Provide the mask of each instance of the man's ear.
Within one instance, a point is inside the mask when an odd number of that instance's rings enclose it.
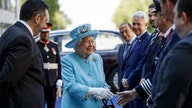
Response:
[[[148,27],[148,23],[145,23],[146,29]]]
[[[182,24],[187,24],[189,20],[189,19],[186,13],[184,12],[182,12]]]
[[[34,19],[36,24],[38,24],[41,18],[41,15],[40,14],[36,14],[35,19]]]

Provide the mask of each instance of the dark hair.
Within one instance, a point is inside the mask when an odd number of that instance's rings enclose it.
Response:
[[[150,8],[155,8],[155,4],[153,3],[152,3],[147,7]]]
[[[22,6],[20,12],[20,19],[26,21],[31,20],[36,14],[40,14],[44,16],[45,16],[45,11],[46,9],[49,10],[49,6],[42,0],[27,0]]]
[[[177,1],[178,0],[171,0],[169,1],[175,5]],[[167,0],[161,0],[163,4],[165,4]]]
[[[130,23],[126,22],[125,22],[121,24],[120,27],[125,24],[127,24],[132,30],[132,25]]]
[[[192,4],[191,0],[178,0],[177,10],[178,12],[178,17],[181,17],[183,11],[184,12],[185,12],[187,16],[188,16],[190,21],[192,22],[192,11],[191,10]]]

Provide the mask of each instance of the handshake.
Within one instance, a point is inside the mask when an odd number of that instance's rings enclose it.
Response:
[[[93,95],[96,99],[101,100],[104,98],[105,99],[112,99],[113,98],[113,94],[109,89],[103,88],[89,88],[88,93],[88,95]]]

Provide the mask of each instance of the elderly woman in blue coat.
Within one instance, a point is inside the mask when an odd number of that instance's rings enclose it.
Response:
[[[61,106],[61,108],[101,108],[102,104],[101,100],[104,98],[105,99],[109,99],[113,97],[113,93],[108,89],[108,86],[105,80],[105,77],[103,69],[103,62],[101,56],[95,53],[94,54],[95,46],[95,39],[100,31],[95,30],[91,30],[91,25],[89,24],[84,24],[74,29],[70,32],[70,36],[72,37],[72,40],[65,45],[68,48],[74,48],[75,52],[69,54],[65,56],[61,59],[62,69],[62,79],[64,82],[64,88]]]

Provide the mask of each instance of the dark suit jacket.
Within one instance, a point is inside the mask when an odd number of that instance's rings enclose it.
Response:
[[[155,58],[158,57],[158,56],[162,49],[165,43],[165,38],[159,39],[161,38],[157,35],[159,35],[159,31],[151,42],[153,41],[153,43],[149,45],[146,56],[145,57],[144,64],[142,70],[142,78],[149,81],[142,82],[144,83],[141,85],[139,85],[135,88],[138,94],[143,98],[148,98],[151,93],[151,79],[152,79],[155,68],[156,62],[155,63]]]
[[[148,32],[145,32],[136,43],[134,46],[133,50],[130,52],[125,63],[124,63],[123,67],[126,67],[126,69],[125,73],[123,77],[126,79],[127,78],[129,86],[129,89],[132,89],[139,84],[141,76],[142,67],[144,62],[144,60],[146,53],[148,45],[150,41],[150,34],[149,36]]]
[[[187,36],[177,43],[176,44],[173,48],[166,56],[163,61],[161,66],[160,67],[159,73],[157,77],[157,81],[156,90],[155,94],[153,107],[156,108],[191,108],[192,106],[192,73],[191,69],[192,59],[192,33],[191,33],[187,35]]]
[[[152,80],[152,85],[153,83],[152,90],[152,96],[155,91],[155,88],[158,74],[159,72],[158,73],[159,69],[159,68],[161,65],[163,60],[166,55],[173,47],[180,39],[176,33],[176,30],[174,30],[172,35],[171,35],[170,39],[165,45],[160,54],[159,59],[159,60],[155,69],[155,70]]]
[[[122,44],[119,49],[118,54],[118,81],[119,91],[121,91],[125,90],[122,85],[122,80],[124,73],[126,69],[126,66],[121,67],[123,66],[121,65],[125,65],[124,64],[126,61],[126,59],[123,59],[123,55],[125,47],[126,44]]]
[[[22,23],[18,22],[17,22],[6,31],[5,32],[0,39],[0,108],[44,108],[44,93],[43,89],[44,83],[44,78],[42,60],[38,47],[35,42],[30,32]]]

